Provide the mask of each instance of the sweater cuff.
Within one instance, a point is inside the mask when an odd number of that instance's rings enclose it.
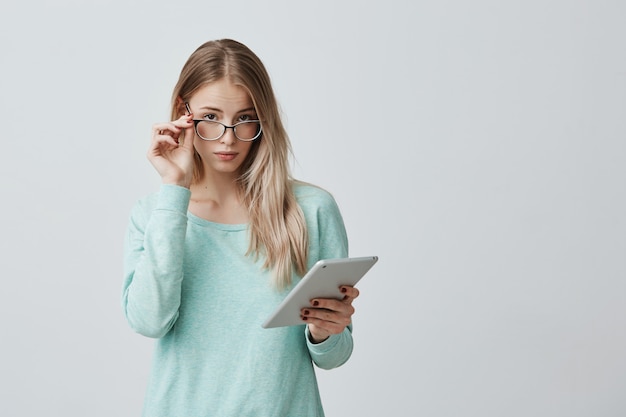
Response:
[[[191,195],[191,191],[184,187],[168,184],[162,184],[159,193],[158,201],[156,207],[157,210],[166,210],[179,212],[186,215],[188,208]]]

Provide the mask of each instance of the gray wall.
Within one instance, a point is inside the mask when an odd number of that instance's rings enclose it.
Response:
[[[345,217],[353,256],[379,255],[381,259],[359,286],[363,295],[355,303],[355,352],[350,362],[338,370],[318,372],[327,416],[626,416],[626,221],[626,53],[626,3],[619,1],[390,1],[368,5],[363,2],[199,2],[193,0],[169,7],[165,1],[63,2],[4,3],[0,8],[2,142],[0,180],[2,185],[0,318],[0,416],[139,416],[153,343],[127,328],[120,309],[122,240],[129,211],[136,199],[158,188],[159,179],[145,158],[152,123],[167,119],[170,94],[185,58],[205,40],[226,37],[241,40],[258,53],[269,69],[295,149],[294,173],[301,179],[322,185],[335,195]]]

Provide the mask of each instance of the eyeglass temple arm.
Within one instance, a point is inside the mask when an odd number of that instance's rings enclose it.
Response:
[[[183,103],[185,104],[185,107],[188,113],[188,115],[192,114],[190,107],[188,102]]]

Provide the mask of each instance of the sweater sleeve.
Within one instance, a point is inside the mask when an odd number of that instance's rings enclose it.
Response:
[[[305,327],[305,335],[309,351],[313,361],[320,369],[332,369],[340,366],[347,362],[351,355],[353,350],[352,325],[350,325],[344,329],[342,333],[336,335],[332,335],[327,339],[321,343],[315,344],[310,341],[310,335],[308,326]]]
[[[311,244],[310,245],[311,255],[315,255],[309,261],[313,263],[321,259],[344,258],[348,256],[348,239],[342,216],[335,200],[330,194],[323,192],[313,218],[308,218],[308,224]],[[352,324],[344,329],[342,333],[331,336],[323,342],[315,344],[310,341],[308,326],[305,326],[305,335],[307,346],[313,361],[320,369],[331,369],[343,365],[351,356],[353,348]]]
[[[187,225],[187,210],[191,193],[188,189],[172,185],[162,185],[155,204],[151,208],[146,201],[138,203],[132,212],[127,231],[124,248],[124,279],[122,305],[127,320],[131,328],[143,335],[155,338],[163,337],[172,327],[178,318],[182,287],[184,247]]]

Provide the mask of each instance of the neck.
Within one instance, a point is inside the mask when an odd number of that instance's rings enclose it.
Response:
[[[238,186],[236,180],[236,176],[232,175],[222,175],[218,174],[208,175],[206,173],[202,179],[192,184],[190,188],[192,193],[192,198],[200,200],[211,200],[219,204],[239,200],[239,195]]]
[[[195,182],[190,186],[191,196],[189,210],[194,214],[210,221],[229,224],[240,224],[248,222],[248,212],[246,208],[242,203],[237,183],[237,175],[228,173],[220,173],[212,171],[207,171],[201,180]]]

